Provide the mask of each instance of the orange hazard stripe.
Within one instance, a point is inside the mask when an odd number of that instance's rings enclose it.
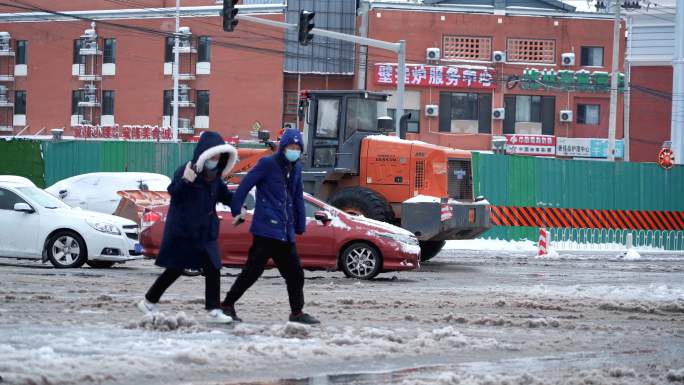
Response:
[[[492,206],[491,213],[491,220],[494,225],[501,226],[558,227],[611,229],[680,230],[684,230],[684,212],[662,211],[616,210],[606,210],[571,208],[523,207],[511,206]]]

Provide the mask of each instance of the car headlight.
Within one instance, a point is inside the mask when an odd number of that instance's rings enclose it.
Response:
[[[120,235],[121,233],[119,229],[116,225],[110,223],[91,220],[86,220],[86,224],[87,223],[93,228],[98,231],[105,233],[116,235]]]
[[[412,235],[406,234],[389,233],[379,232],[371,232],[371,235],[391,239],[398,242],[410,245],[418,245],[418,241],[416,237]]]

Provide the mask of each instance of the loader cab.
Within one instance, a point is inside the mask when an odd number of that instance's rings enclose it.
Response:
[[[300,100],[300,109],[304,125],[305,154],[304,163],[304,170],[328,174],[335,173],[359,175],[359,152],[363,138],[370,135],[385,134],[389,131],[393,131],[392,119],[387,117],[387,104],[388,94],[362,91],[303,91]]]

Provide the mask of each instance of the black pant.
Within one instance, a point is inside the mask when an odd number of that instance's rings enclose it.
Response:
[[[292,313],[296,314],[302,311],[304,303],[304,295],[303,291],[304,281],[304,273],[296,249],[295,242],[284,242],[269,238],[254,236],[253,242],[249,252],[247,262],[226,296],[224,304],[232,307],[240,298],[258,279],[262,274],[269,259],[272,258],[281,275],[285,279]]]
[[[205,306],[208,310],[220,308],[219,299],[220,301],[220,272],[213,264],[208,254],[205,251],[200,257],[202,260],[202,266],[205,277]],[[163,294],[182,274],[182,270],[171,268],[167,268],[156,280],[150,288],[145,296],[148,301],[152,303],[158,303]]]

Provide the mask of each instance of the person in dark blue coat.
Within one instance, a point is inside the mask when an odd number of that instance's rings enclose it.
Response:
[[[166,269],[156,280],[143,299],[137,305],[140,310],[146,313],[152,313],[158,310],[157,304],[165,291],[181,276],[184,269],[202,269],[205,276],[205,301],[209,322],[229,323],[233,320],[220,309],[220,276],[219,271],[222,266],[217,240],[219,232],[219,219],[216,212],[217,201],[230,206],[233,195],[221,177],[227,177],[237,160],[237,151],[233,146],[226,144],[219,134],[212,132],[203,132],[195,149],[192,161],[180,166],[175,172],[172,182],[168,188],[171,198],[161,246],[155,264]]]
[[[298,130],[286,130],[280,140],[278,151],[274,155],[260,159],[256,165],[242,180],[233,197],[231,207],[235,225],[239,225],[244,219],[245,212],[243,204],[247,195],[256,185],[256,201],[254,214],[250,231],[253,236],[253,242],[249,252],[246,264],[223,301],[222,306],[225,313],[239,322],[234,305],[249,287],[253,285],[262,274],[269,258],[272,258],[281,275],[285,279],[291,308],[290,321],[308,324],[316,324],[320,322],[313,317],[303,312],[304,300],[303,288],[304,284],[304,274],[296,249],[295,236],[303,234],[306,228],[306,214],[304,204],[300,159],[303,147],[302,136]]]

